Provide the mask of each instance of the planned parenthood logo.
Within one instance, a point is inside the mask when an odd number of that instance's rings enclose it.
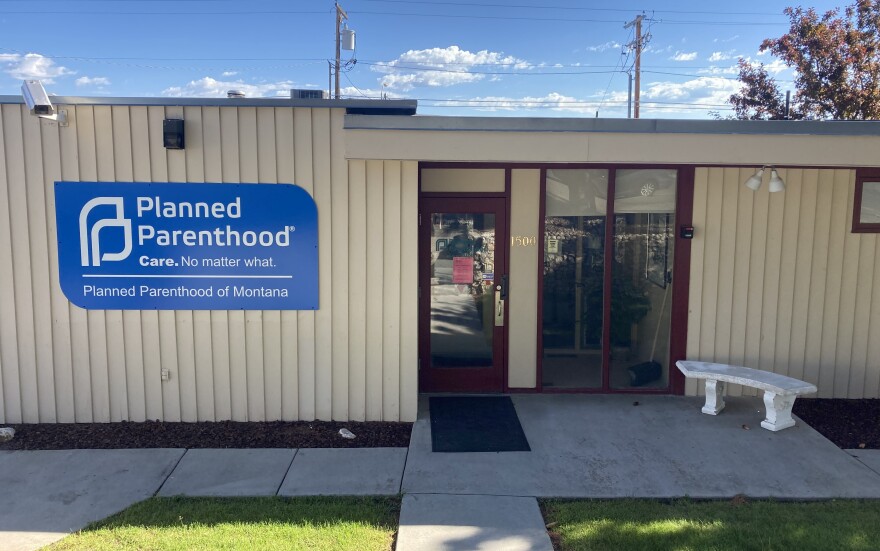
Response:
[[[121,261],[127,259],[132,250],[131,220],[124,217],[123,197],[99,197],[89,201],[80,212],[79,221],[79,235],[82,266],[100,266],[101,261]],[[118,227],[123,229],[124,246],[122,251],[114,253],[101,252],[100,230],[108,227]],[[115,216],[111,218],[103,218],[94,222],[89,233],[88,216],[95,207],[106,205],[115,207]]]
[[[317,209],[311,196],[302,188],[288,184],[185,184],[57,182],[55,188],[59,273],[62,291],[73,304],[90,309],[226,310],[231,309],[318,309]]]

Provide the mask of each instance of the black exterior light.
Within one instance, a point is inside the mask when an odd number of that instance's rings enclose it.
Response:
[[[185,145],[184,132],[184,120],[180,119],[164,119],[163,124],[163,144],[166,149],[184,149]]]

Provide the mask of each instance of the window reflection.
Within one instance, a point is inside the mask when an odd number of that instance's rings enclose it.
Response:
[[[610,383],[612,388],[665,388],[668,384],[669,330],[670,326],[672,261],[675,241],[673,236],[677,171],[665,169],[643,169],[639,170],[620,170],[616,172],[615,184],[613,253],[610,336]]]
[[[584,389],[603,388],[603,366],[607,364],[609,388],[664,388],[668,386],[668,370],[671,299],[671,278],[673,262],[677,171],[668,169],[630,169],[615,171],[614,212],[608,213],[609,171],[600,169],[547,170],[546,179],[543,282],[542,363],[542,386],[547,389],[560,388]],[[611,231],[613,248],[610,252],[610,324],[604,325],[604,307],[606,299],[606,231]],[[610,343],[610,351],[602,349],[606,341]]]
[[[493,331],[492,286],[494,281],[495,215],[478,213],[434,213],[432,217],[431,254],[431,331],[430,335],[431,367],[451,368],[472,367],[488,367],[493,365]]]
[[[599,388],[602,384],[602,326],[606,212],[608,183],[608,170],[548,170],[547,175],[546,212],[544,237],[543,340],[542,385],[548,388]]]

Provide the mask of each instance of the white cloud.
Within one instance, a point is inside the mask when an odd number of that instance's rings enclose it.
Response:
[[[673,47],[671,44],[664,47],[662,45],[648,44],[642,51],[643,54],[649,54],[647,53],[656,54],[672,53]]]
[[[110,81],[105,77],[92,77],[84,76],[76,79],[75,84],[78,86],[95,86],[97,87],[110,85]]]
[[[699,74],[714,75],[735,75],[739,73],[739,69],[737,65],[730,65],[732,66],[720,67],[714,66],[707,68],[698,70]]]
[[[594,113],[601,103],[595,100],[587,100],[565,95],[555,92],[551,92],[543,96],[528,96],[517,98],[505,96],[484,96],[461,100],[447,100],[444,104],[448,106],[456,106],[467,107],[479,111],[497,112],[502,111],[526,111],[531,110],[552,111],[564,113]]]
[[[451,99],[438,104],[444,107],[502,114],[533,111],[545,116],[570,116],[581,115],[594,116],[597,110],[602,117],[622,117],[627,115],[627,90],[613,90],[608,93],[603,92],[581,97],[570,96],[555,92],[540,96],[511,97],[507,96],[483,96],[466,99]],[[726,111],[728,97],[738,90],[738,82],[725,78],[702,77],[686,82],[654,82],[643,88],[641,112],[643,117],[705,118],[709,111]],[[424,105],[425,110],[430,110],[433,105]]]
[[[37,53],[28,53],[24,55],[16,54],[0,54],[0,64],[4,65],[3,71],[16,80],[36,79],[40,80],[45,84],[54,84],[54,78],[75,74],[73,70],[55,64],[54,60]]]
[[[734,57],[734,52],[735,51],[731,50],[726,52],[722,52],[718,51],[714,52],[709,56],[708,61],[713,62],[723,61],[728,60]]]
[[[761,50],[756,53],[756,56],[762,56],[769,55],[771,51],[767,50]]]
[[[385,74],[378,80],[381,85],[388,88],[406,91],[419,87],[444,87],[483,80],[490,75],[472,72],[475,67],[485,66],[503,65],[503,70],[524,70],[533,67],[530,63],[518,58],[486,50],[471,52],[454,45],[444,48],[435,48],[420,50],[409,50],[393,61],[372,65],[371,70]]]
[[[341,87],[340,92],[344,98],[357,99],[399,99],[406,97],[402,95],[385,89],[361,88],[357,88],[353,86],[349,86],[345,87]]]
[[[486,75],[470,73],[466,71],[458,71],[449,73],[445,72],[429,71],[431,72],[407,73],[395,73],[386,75],[380,79],[380,83],[385,86],[392,89],[398,89],[402,91],[408,91],[418,87],[446,87],[483,80]]]
[[[732,42],[736,40],[741,36],[737,34],[725,39],[716,38],[712,40],[715,43],[727,43]]]
[[[667,113],[682,112],[693,113],[693,107],[705,106],[706,110],[724,110],[730,96],[738,91],[742,85],[739,81],[720,77],[705,76],[683,82],[654,82],[647,85],[643,90],[641,96],[646,108],[653,113],[656,109]],[[671,104],[667,105],[660,104],[651,105],[651,100]]]
[[[603,52],[612,49],[618,49],[622,47],[620,43],[616,41],[609,41],[602,44],[587,47],[586,50],[593,52]]]
[[[768,63],[763,63],[765,69],[768,73],[773,75],[777,75],[781,73],[790,69],[782,60],[778,59],[774,59]],[[757,64],[758,62],[754,60],[750,57],[743,57],[742,59],[751,64]],[[738,67],[736,71],[738,74]]]
[[[770,73],[774,74],[778,74],[789,69],[789,68],[782,60],[778,59],[774,59],[771,63],[764,64],[765,69]]]
[[[677,51],[670,59],[674,61],[691,61],[695,60],[697,56],[697,52],[681,52]]]
[[[225,71],[221,73],[221,76],[225,77],[229,77],[237,75],[239,73],[236,71]]]
[[[183,86],[173,86],[163,90],[161,95],[172,97],[226,97],[227,91],[233,89],[243,91],[247,97],[271,97],[280,96],[289,97],[289,89],[296,87],[294,81],[284,81],[272,83],[249,84],[240,80],[234,81],[217,80],[211,77],[204,77],[200,79],[191,81]]]

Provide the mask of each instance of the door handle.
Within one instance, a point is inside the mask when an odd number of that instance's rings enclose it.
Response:
[[[494,321],[494,326],[499,327],[504,326],[504,311],[505,303],[503,289],[503,285],[498,285],[495,290]]]

